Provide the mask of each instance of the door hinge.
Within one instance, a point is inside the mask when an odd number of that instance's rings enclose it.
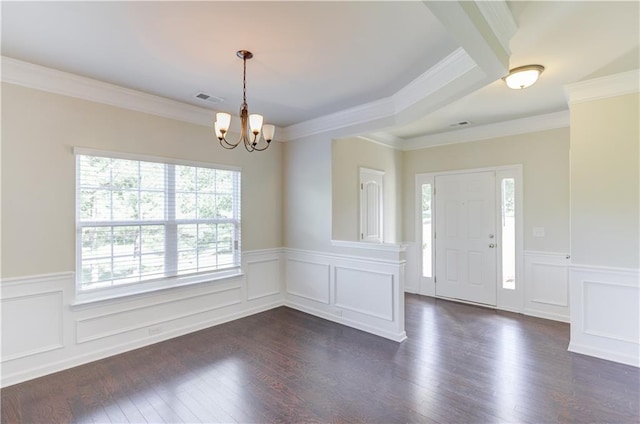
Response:
[[[234,240],[233,247],[234,245],[234,250],[238,250],[239,245],[238,240]]]
[[[363,233],[361,233],[361,239],[365,238],[364,237]]]
[[[438,277],[434,276],[434,283],[437,283],[437,278]]]
[[[361,185],[361,190],[363,190],[363,185],[361,182],[360,187]]]

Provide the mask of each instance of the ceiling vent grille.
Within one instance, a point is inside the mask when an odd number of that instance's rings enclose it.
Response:
[[[470,122],[472,121],[461,121],[448,125],[451,127],[455,127],[466,126],[472,123]]]
[[[198,92],[200,93],[195,94],[194,97],[200,100],[208,102],[214,104],[220,103],[224,101],[225,100],[219,97],[213,96],[203,92]]]

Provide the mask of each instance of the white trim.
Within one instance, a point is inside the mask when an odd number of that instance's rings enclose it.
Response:
[[[360,139],[376,144],[386,147],[394,149],[401,150],[402,144],[404,140],[398,137],[385,133],[380,132],[376,133],[361,135],[357,135],[356,138]]]
[[[567,350],[573,353],[585,355],[616,362],[636,367],[640,367],[640,361],[637,356],[630,355],[626,355],[615,350],[603,349],[578,343],[571,341]]]
[[[242,167],[206,162],[202,162],[190,160],[185,160],[167,157],[162,157],[143,154],[102,150],[76,146],[72,148],[74,155],[96,156],[109,158],[131,160],[183,166],[191,166],[205,168],[242,172]]]
[[[487,23],[507,54],[511,54],[509,47],[509,43],[511,39],[515,34],[518,28],[517,24],[508,6],[506,1],[493,0],[491,1],[476,1],[474,2],[485,19]]]
[[[431,147],[477,141],[554,129],[569,127],[569,110],[562,111],[495,123],[453,131],[446,132],[422,136],[406,140],[401,150],[406,151],[421,149]]]
[[[640,278],[640,269],[632,268],[614,267],[594,265],[579,264],[571,263],[571,271],[593,272],[598,273],[605,273],[609,275],[613,274],[622,277],[627,277],[636,279]]]
[[[109,346],[109,347],[76,355],[52,362],[43,362],[38,366],[30,368],[24,368],[17,372],[7,374],[3,372],[0,386],[5,387],[84,364],[109,357],[118,354],[201,330],[262,312],[285,305],[281,299],[267,304],[258,306],[201,322],[184,326],[165,332],[152,338],[139,339]]]
[[[345,259],[368,264],[405,264],[406,260],[381,259],[370,257],[361,256],[328,252],[322,252],[293,248],[283,248],[284,254],[297,254],[315,256],[319,255],[331,259]],[[381,246],[380,244],[366,243],[361,243],[373,246]],[[358,243],[356,242],[344,242],[347,243]],[[371,251],[376,249],[367,249]]]
[[[72,271],[68,271],[66,272],[61,272],[45,274],[41,274],[32,276],[24,276],[4,278],[0,279],[0,287],[4,288],[12,286],[23,286],[27,284],[38,284],[50,282],[55,281],[73,279],[76,273]]]
[[[354,241],[331,240],[331,245],[335,247],[339,247],[359,249],[368,250],[383,251],[396,253],[400,253],[406,251],[406,245],[399,243],[373,243]]]
[[[206,126],[212,126],[214,112],[215,111],[130,89],[89,78],[2,56],[2,81],[26,87],[114,106]]]
[[[557,258],[562,257],[565,259],[569,259],[570,258],[568,253],[558,252],[537,251],[529,250],[525,250],[524,252],[524,256],[544,256]]]
[[[603,99],[628,94],[640,92],[640,69],[636,69],[630,71],[578,82],[563,86],[569,104],[573,104]]]
[[[433,277],[429,279],[422,276],[422,256],[420,247],[422,243],[421,214],[419,207],[421,203],[421,194],[419,188],[419,181],[431,180],[432,190],[435,189],[435,177],[441,176],[485,172],[494,172],[496,177],[496,208],[500,203],[498,192],[500,178],[514,178],[515,182],[516,210],[516,240],[515,244],[516,256],[516,290],[503,289],[500,283],[501,275],[500,263],[501,243],[498,244],[496,275],[497,305],[489,307],[523,313],[524,309],[524,295],[525,291],[524,284],[525,279],[524,269],[524,178],[522,164],[500,166],[435,172],[416,173],[414,179],[414,201],[415,237],[418,248],[417,261],[415,265],[418,270],[418,293],[437,298],[449,299],[436,294],[434,279],[437,273],[434,256],[432,256]],[[432,197],[432,234],[435,230],[436,217],[434,212],[437,199],[437,193]],[[501,227],[496,221],[496,241],[501,238]],[[435,243],[432,236],[433,250],[431,255],[435,255]],[[422,281],[428,287],[422,287]],[[500,215],[496,213],[496,220]],[[510,296],[513,292],[516,296]]]
[[[477,67],[477,65],[462,47],[459,47],[446,57],[437,63],[407,85],[392,95],[395,113],[397,114],[422,100],[427,98]]]
[[[210,292],[204,294],[197,294],[159,303],[141,308],[133,308],[126,310],[120,310],[104,314],[76,320],[76,343],[81,344],[110,337],[129,332],[168,323],[196,315],[213,311],[242,303],[242,301],[238,299],[224,303],[215,305],[205,308],[194,310],[190,310],[189,312],[168,317],[163,316],[161,319],[139,323],[133,323],[126,327],[100,333],[85,337],[80,337],[80,326],[84,323],[89,322],[111,316],[113,316],[130,311],[156,307],[163,304],[186,300],[233,290],[240,291],[241,286],[235,286],[224,289]]]
[[[330,321],[360,330],[364,331],[368,333],[398,342],[401,342],[407,339],[406,331],[395,333],[377,328],[357,321],[342,317],[336,316],[316,308],[285,300],[284,306]]]

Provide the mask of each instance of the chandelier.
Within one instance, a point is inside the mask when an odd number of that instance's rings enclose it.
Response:
[[[253,114],[249,115],[246,99],[246,61],[252,58],[253,54],[249,51],[245,50],[240,50],[236,54],[239,58],[243,60],[243,101],[240,108],[241,133],[239,138],[234,144],[226,140],[231,120],[231,115],[227,113],[217,113],[214,125],[215,133],[222,146],[227,149],[233,149],[243,142],[245,149],[250,152],[266,150],[269,146],[274,137],[275,129],[274,125],[263,125],[263,116],[258,114]],[[265,142],[261,144],[261,133]]]

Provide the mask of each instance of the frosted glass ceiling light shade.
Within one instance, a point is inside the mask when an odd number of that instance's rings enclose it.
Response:
[[[540,75],[545,69],[542,65],[528,65],[519,67],[510,70],[509,74],[503,78],[508,87],[514,89],[524,89],[534,84],[538,79]]]
[[[230,143],[226,138],[231,122],[231,115],[227,113],[217,113],[214,125],[214,130],[217,138],[222,146],[227,149],[234,149],[242,142],[247,151],[251,152],[256,151],[262,151],[268,148],[275,134],[275,127],[272,125],[263,125],[263,116],[258,114],[253,114],[249,115],[246,99],[246,61],[254,56],[251,52],[244,50],[240,50],[235,54],[243,60],[243,102],[240,109],[241,129],[241,133],[239,139],[234,143]],[[262,134],[265,143],[260,143]]]

